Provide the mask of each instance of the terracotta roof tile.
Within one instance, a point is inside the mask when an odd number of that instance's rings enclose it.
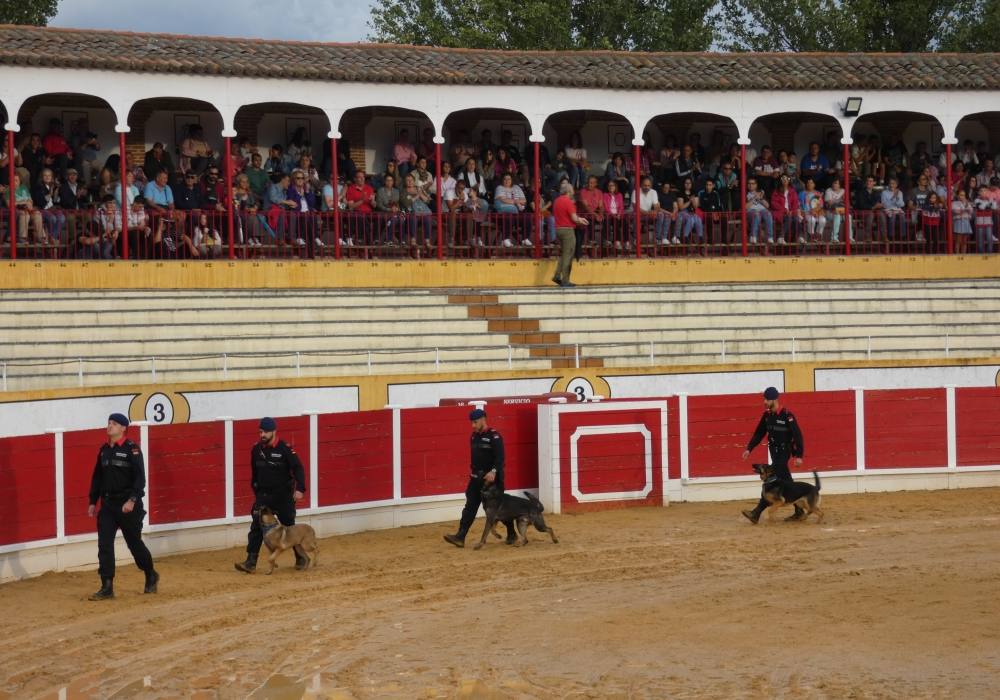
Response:
[[[202,37],[0,25],[0,65],[69,68],[350,82],[548,86],[642,90],[801,90],[810,89],[851,90],[1000,90],[1000,54],[919,54],[633,53],[602,51],[574,52],[514,52],[371,44],[341,44]]]

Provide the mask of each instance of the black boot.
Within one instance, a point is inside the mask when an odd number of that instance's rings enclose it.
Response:
[[[444,540],[449,543],[455,546],[460,548],[464,548],[465,533],[461,532],[451,535],[444,535]]]
[[[255,572],[258,556],[257,554],[253,554],[248,552],[246,560],[240,563],[235,563],[234,566],[237,570],[245,573],[252,574]]]
[[[753,524],[757,524],[759,520],[760,515],[760,511],[757,507],[752,510],[744,510],[740,512]]]
[[[150,570],[145,576],[144,594],[152,594],[157,592],[157,585],[160,578],[159,574],[154,570]]]
[[[295,564],[295,570],[303,570],[307,568],[309,563],[309,559],[305,556],[301,554],[297,551],[294,551],[296,563]]]
[[[113,578],[102,578],[102,585],[100,590],[89,596],[89,600],[94,601],[105,600],[114,598],[113,583]]]

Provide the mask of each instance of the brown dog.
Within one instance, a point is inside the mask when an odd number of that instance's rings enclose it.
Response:
[[[270,552],[268,559],[269,567],[266,574],[271,574],[276,566],[276,559],[283,552],[292,548],[301,557],[306,558],[306,564],[303,569],[314,566],[317,560],[318,552],[318,544],[315,532],[311,526],[303,524],[284,526],[269,507],[265,506],[260,509],[260,520],[262,529],[264,533],[264,543]]]
[[[805,512],[798,520],[804,520],[811,514],[816,513],[819,522],[823,522],[824,514],[820,507],[820,480],[817,473],[813,471],[815,485],[800,481],[782,481],[776,477],[773,467],[768,464],[752,464],[754,471],[758,473],[763,483],[762,496],[770,505],[767,509],[769,521],[773,521],[775,511],[779,508],[786,505],[796,505]]]

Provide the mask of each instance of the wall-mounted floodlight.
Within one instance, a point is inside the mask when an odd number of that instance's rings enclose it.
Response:
[[[843,114],[846,117],[854,117],[858,116],[861,110],[862,101],[862,97],[849,97],[842,108]]]

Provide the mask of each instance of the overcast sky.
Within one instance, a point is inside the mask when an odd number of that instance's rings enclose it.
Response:
[[[363,40],[369,32],[367,25],[372,0],[173,0],[151,3],[132,0],[60,0],[57,16],[50,22],[50,26],[119,30],[126,31],[264,38],[282,40],[353,42]]]

